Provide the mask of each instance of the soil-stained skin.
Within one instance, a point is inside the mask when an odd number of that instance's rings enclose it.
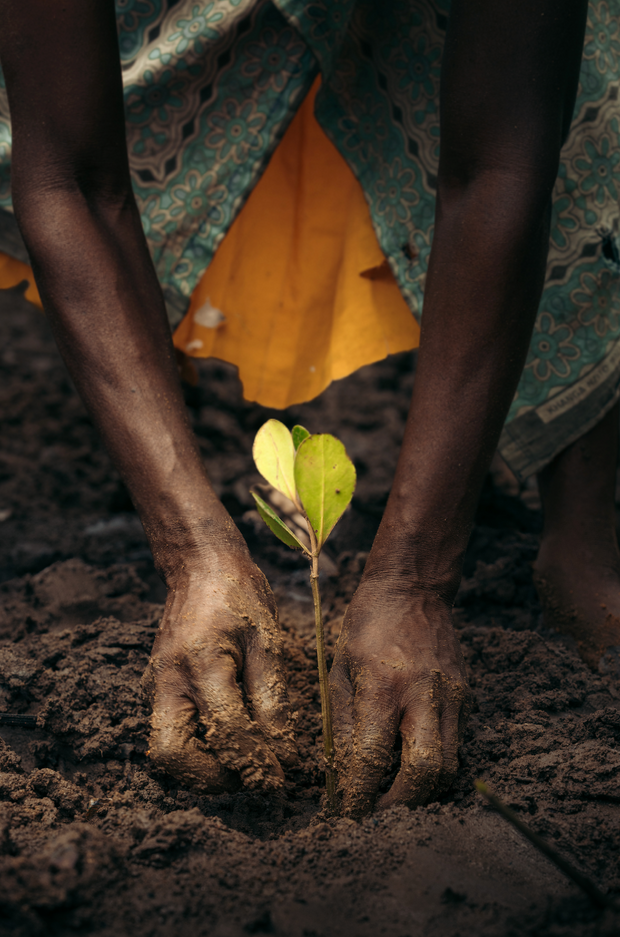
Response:
[[[265,577],[248,558],[246,569],[235,575],[219,569],[170,592],[141,687],[153,710],[149,754],[151,762],[197,793],[218,794],[241,789],[269,791],[281,790],[284,783],[283,767],[290,767],[297,762],[282,656],[282,640],[277,618],[277,606]],[[205,728],[204,740],[194,737],[199,721]]]
[[[435,596],[413,596],[406,602],[392,592],[393,584],[363,580],[347,609],[338,642],[330,678],[337,735],[337,765],[344,812],[355,819],[364,816],[374,806],[381,810],[402,802],[413,808],[445,793],[453,783],[458,769],[458,749],[472,704],[462,653],[453,629],[451,608]],[[400,768],[389,790],[378,797],[381,783],[389,769],[395,740],[400,736],[401,747]]]
[[[0,711],[36,715],[37,727],[0,726],[0,935],[202,935],[230,937],[269,933],[291,937],[323,936],[452,937],[458,933],[500,937],[616,937],[620,917],[600,914],[473,794],[473,781],[480,777],[532,826],[601,886],[620,890],[620,692],[610,673],[590,671],[572,648],[544,629],[531,574],[540,518],[517,498],[486,489],[483,520],[474,531],[453,616],[474,701],[452,786],[428,806],[393,807],[357,822],[322,815],[320,710],[307,563],[279,545],[251,512],[251,439],[267,414],[242,400],[234,375],[217,363],[202,366],[204,390],[190,392],[190,411],[211,475],[271,584],[279,607],[284,665],[299,761],[284,770],[284,784],[268,795],[248,788],[216,795],[193,792],[160,770],[147,756],[150,710],[139,688],[163,614],[163,598],[139,526],[60,364],[40,313],[0,295],[0,510],[13,512],[0,523]],[[355,503],[334,534],[332,559],[337,574],[322,581],[328,653],[331,663],[345,610],[359,582],[393,469],[411,382],[411,358],[402,355],[333,386],[318,402],[285,414],[285,421],[324,429],[340,436],[355,459],[359,480]],[[384,796],[401,766],[397,751],[378,786]],[[196,744],[211,750],[199,726]]]

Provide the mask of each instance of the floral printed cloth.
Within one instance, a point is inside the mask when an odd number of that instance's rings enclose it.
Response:
[[[450,0],[169,0],[116,0],[126,107],[128,144],[134,185],[146,232],[174,326],[180,321],[193,290],[259,177],[319,70],[323,79],[316,106],[317,119],[363,186],[377,237],[413,314],[419,317],[433,229],[439,140],[438,99],[442,51]],[[521,478],[536,471],[598,421],[618,399],[620,388],[619,230],[620,138],[618,95],[620,84],[620,0],[593,0],[590,5],[579,90],[570,138],[564,148],[554,194],[550,250],[544,291],[527,362],[500,443],[502,454]],[[0,96],[0,206],[10,211],[11,134],[5,92]],[[0,227],[0,247],[11,253],[10,231],[5,218]]]

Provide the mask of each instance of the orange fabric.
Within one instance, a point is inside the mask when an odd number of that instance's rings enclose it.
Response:
[[[362,366],[418,345],[420,329],[403,299],[374,234],[363,191],[341,155],[323,133],[313,114],[316,85],[294,118],[264,174],[226,236],[194,292],[189,310],[173,336],[177,348],[194,357],[215,357],[237,365],[246,398],[277,409],[312,399],[335,379],[343,378]],[[218,309],[226,319],[217,325]]]
[[[215,357],[237,366],[246,398],[277,409],[310,400],[336,379],[342,378],[365,365],[419,345],[419,328],[399,290],[375,236],[360,184],[314,119],[315,86],[296,115],[261,178],[192,295],[190,308],[173,335],[176,348],[194,357]],[[31,268],[0,252],[0,289],[30,281],[24,296],[42,309]],[[219,309],[226,320],[217,325]]]
[[[26,298],[32,303],[42,309],[42,305],[34,279],[34,275],[30,266],[11,257],[5,254],[0,252],[0,289],[6,289],[17,285],[27,279],[29,285],[24,294]]]

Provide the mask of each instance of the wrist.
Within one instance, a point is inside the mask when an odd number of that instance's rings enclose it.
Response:
[[[410,594],[414,593],[436,597],[451,606],[460,585],[464,556],[469,536],[453,534],[448,525],[425,525],[422,529],[415,525],[408,527],[401,522],[392,524],[389,517],[384,517],[364,569],[364,579],[370,581],[381,581],[390,585],[394,592]]]
[[[223,572],[234,574],[252,562],[244,540],[229,514],[220,504],[221,511],[214,515],[189,519],[178,516],[154,523],[148,521],[144,526],[152,553],[156,569],[168,588],[178,588],[189,583],[194,578],[205,578],[212,574]]]

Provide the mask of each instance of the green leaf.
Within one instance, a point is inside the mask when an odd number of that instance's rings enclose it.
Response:
[[[319,550],[322,546],[350,502],[355,488],[356,474],[354,467],[346,452],[344,445],[336,438],[328,434],[319,434],[310,436],[300,443],[295,459],[295,477],[296,487],[304,509],[316,534]]]
[[[308,554],[307,548],[278,516],[268,504],[267,504],[256,492],[250,491],[255,500],[258,512],[261,517],[266,524],[278,538],[288,546]]]
[[[260,429],[255,438],[253,446],[253,457],[258,471],[273,487],[300,507],[295,485],[294,468],[295,449],[290,431],[282,422],[270,418]]]
[[[299,446],[304,440],[310,436],[310,432],[300,425],[295,425],[292,430],[291,433],[295,450],[299,449]]]

